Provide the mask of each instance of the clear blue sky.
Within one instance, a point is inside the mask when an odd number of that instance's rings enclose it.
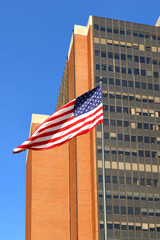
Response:
[[[1,134],[0,181],[0,240],[25,240],[25,204],[26,170],[26,152],[13,155],[12,150],[28,138],[32,113],[47,114],[51,114],[55,109],[57,99],[71,36],[74,24],[82,25],[86,25],[88,20],[89,15],[99,16],[153,25],[155,24],[160,14],[160,0],[138,0],[132,1],[124,0],[120,1],[98,0],[89,1],[83,0],[79,1],[29,0],[2,0],[0,3],[0,109],[1,115],[0,120]]]

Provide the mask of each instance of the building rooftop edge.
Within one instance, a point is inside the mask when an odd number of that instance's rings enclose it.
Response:
[[[46,120],[49,116],[50,115],[36,114],[32,114],[31,123],[31,124],[34,123],[41,123]]]
[[[160,15],[159,17],[155,25],[155,26],[160,27]]]
[[[84,36],[87,36],[90,25],[92,25],[92,17],[90,14],[87,25],[88,26],[74,25],[74,29],[72,34],[69,48],[68,53],[68,61],[69,59],[71,50],[73,42],[73,34],[76,35],[76,34]]]
[[[50,115],[36,114],[32,114],[30,127],[29,136],[30,138],[31,132],[32,123],[39,123],[40,124],[44,122],[49,116]],[[27,163],[28,155],[28,151],[27,149],[26,159],[26,163]]]

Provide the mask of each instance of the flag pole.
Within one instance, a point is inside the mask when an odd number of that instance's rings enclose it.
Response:
[[[107,223],[106,208],[106,195],[105,180],[105,166],[104,151],[104,136],[103,121],[101,125],[102,127],[102,134],[101,132],[102,136],[102,170],[103,174],[102,172],[103,180],[103,196],[104,212],[104,236],[105,236],[104,240],[107,240]],[[99,83],[102,87],[102,77],[100,77],[100,79]],[[103,105],[103,95],[102,97],[102,107]]]

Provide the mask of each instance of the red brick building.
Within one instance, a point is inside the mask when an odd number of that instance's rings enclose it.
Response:
[[[57,104],[57,109],[66,103],[98,85],[100,76],[102,76],[103,83],[105,166],[107,227],[108,240],[160,240],[160,90],[160,18],[155,26],[140,24],[105,18],[90,16],[87,27],[75,25],[72,36]],[[102,170],[102,162],[101,127],[99,124],[94,130],[87,134],[75,138],[59,147],[43,151],[28,151],[27,160],[26,207],[26,240],[104,240],[104,232]],[[31,133],[48,116],[32,115]]]

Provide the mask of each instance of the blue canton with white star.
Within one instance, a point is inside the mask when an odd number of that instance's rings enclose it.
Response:
[[[101,85],[85,93],[77,98],[76,99],[76,100],[73,111],[74,112],[74,116],[77,117],[83,114],[93,110],[94,109],[100,104],[102,103],[102,87]]]

